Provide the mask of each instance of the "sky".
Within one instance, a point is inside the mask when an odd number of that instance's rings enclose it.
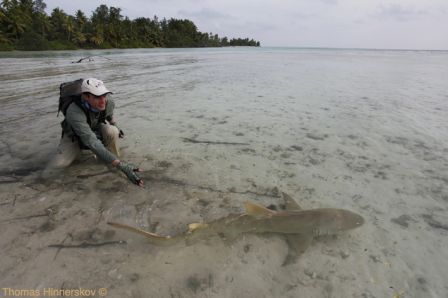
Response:
[[[46,10],[49,15],[54,8],[59,7],[72,16],[80,8],[88,17],[101,4],[122,8],[122,16],[127,16],[131,19],[139,17],[149,17],[187,19],[193,21],[201,32],[209,32],[230,38],[252,38],[261,42],[262,46],[318,47],[341,48],[404,49],[448,50],[448,0],[105,0],[101,1],[93,0],[43,0],[48,5]]]

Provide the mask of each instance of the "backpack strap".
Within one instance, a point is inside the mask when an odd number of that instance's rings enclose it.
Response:
[[[74,103],[85,113],[89,126],[91,126],[91,121],[89,116],[89,112],[87,108],[82,104],[81,96],[78,97],[74,99]],[[98,121],[98,123],[106,123],[106,110],[99,112]]]
[[[83,111],[87,119],[89,126],[91,126],[91,121],[90,119],[88,110],[84,107],[81,101],[81,96],[79,96],[75,98],[73,102]]]

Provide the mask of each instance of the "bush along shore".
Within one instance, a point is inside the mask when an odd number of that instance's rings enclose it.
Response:
[[[152,18],[140,17],[132,20],[122,15],[120,8],[101,5],[95,9],[89,18],[81,10],[77,10],[74,16],[67,14],[60,8],[54,8],[50,15],[45,12],[46,4],[41,0],[2,0],[0,7],[0,51],[13,50],[69,50],[83,48],[99,49],[114,48],[193,47],[256,46],[260,46],[260,42],[247,38],[235,38],[219,37],[218,34],[200,32],[194,23],[187,19],[159,19],[156,15]]]

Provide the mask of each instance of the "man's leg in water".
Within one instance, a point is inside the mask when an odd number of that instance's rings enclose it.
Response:
[[[118,145],[119,135],[119,129],[116,127],[112,125],[108,124],[100,124],[100,129],[102,137],[102,141],[105,147],[112,153],[118,157],[120,156]]]
[[[51,175],[52,170],[62,169],[68,166],[80,155],[81,151],[77,140],[73,141],[70,137],[66,136],[62,137],[56,153],[47,165],[43,176],[47,176]]]

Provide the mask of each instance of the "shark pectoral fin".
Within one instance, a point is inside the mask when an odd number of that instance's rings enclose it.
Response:
[[[285,266],[294,263],[301,254],[303,254],[310,245],[311,244],[313,239],[313,235],[311,234],[287,234],[286,236],[285,234],[285,239],[288,245],[288,254],[285,259],[282,265],[283,266]]]
[[[248,202],[245,203],[246,214],[257,217],[260,216],[269,216],[275,214],[276,212],[272,210],[266,208],[260,205],[254,203]]]
[[[285,202],[285,209],[289,211],[298,210],[302,210],[302,209],[296,202],[292,197],[287,194],[283,192],[282,191],[282,196]]]

